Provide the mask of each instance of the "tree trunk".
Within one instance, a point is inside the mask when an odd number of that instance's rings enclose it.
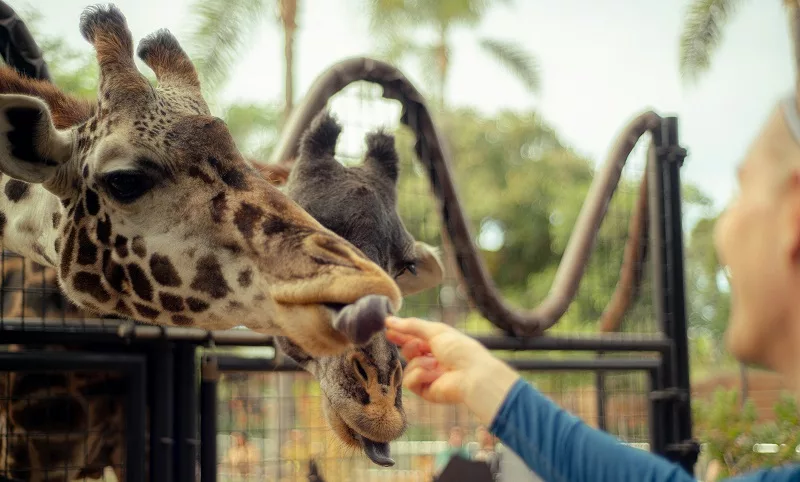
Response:
[[[293,107],[294,91],[294,38],[297,27],[296,20],[298,0],[279,0],[281,21],[284,35],[284,55],[285,61],[284,84],[284,102],[283,123],[285,123],[288,119]]]

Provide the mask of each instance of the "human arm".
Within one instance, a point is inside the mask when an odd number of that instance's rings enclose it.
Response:
[[[559,482],[574,481],[643,481],[674,482],[695,480],[678,466],[650,453],[621,444],[609,434],[593,429],[552,402],[528,384],[512,369],[474,340],[444,324],[413,319],[389,319],[387,323],[387,338],[398,344],[408,362],[404,379],[404,385],[427,400],[439,403],[463,403],[535,472],[546,479]]]

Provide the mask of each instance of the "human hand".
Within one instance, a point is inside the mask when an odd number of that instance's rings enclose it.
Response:
[[[408,362],[403,379],[404,386],[427,401],[448,404],[464,403],[486,423],[490,423],[508,391],[519,376],[516,372],[491,354],[488,350],[475,340],[444,323],[427,321],[414,318],[389,317],[386,321],[388,339],[400,347],[401,352]]]

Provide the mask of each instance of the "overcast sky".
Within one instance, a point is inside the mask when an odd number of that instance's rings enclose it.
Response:
[[[683,86],[678,76],[678,36],[687,1],[639,0],[517,0],[515,7],[497,6],[476,30],[456,32],[453,38],[455,49],[447,94],[449,103],[474,106],[483,111],[536,107],[570,144],[596,161],[602,160],[622,126],[644,109],[653,108],[659,113],[679,115],[681,143],[691,151],[683,174],[711,194],[720,206],[728,199],[734,182],[734,168],[776,100],[793,86],[787,23],[779,0],[753,0],[744,2],[731,24],[711,70],[697,86]],[[320,71],[342,58],[371,53],[372,45],[360,0],[301,0],[297,49],[297,93],[302,96]],[[243,56],[223,97],[228,100],[278,101],[282,91],[282,36],[274,24],[267,21]],[[519,42],[540,59],[544,89],[539,97],[530,96],[512,77],[478,49],[477,40],[481,35]],[[167,27],[179,37],[188,29],[189,0],[117,0],[137,40],[158,28]],[[43,27],[82,48],[89,48],[78,32],[78,18],[83,8],[96,0],[37,0],[32,2],[44,15]],[[15,7],[27,2],[8,2]]]

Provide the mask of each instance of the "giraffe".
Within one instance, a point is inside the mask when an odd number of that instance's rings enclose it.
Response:
[[[443,275],[442,266],[435,249],[414,239],[405,228],[397,212],[396,189],[398,160],[393,138],[381,131],[368,135],[365,159],[361,166],[345,168],[333,158],[341,127],[329,113],[322,112],[301,140],[301,154],[292,175],[268,165],[258,167],[264,177],[278,185],[286,183],[286,191],[313,215],[324,220],[326,226],[353,242],[397,280],[406,296],[438,285]],[[362,448],[373,462],[383,465],[391,465],[388,443],[378,443],[363,439],[347,424],[365,415],[379,418],[394,409],[406,423],[402,404],[401,371],[396,347],[379,334],[365,345],[352,348],[344,355],[314,359],[285,337],[276,337],[277,346],[319,380],[323,393],[323,408],[329,424],[345,444]],[[104,417],[75,417],[76,420],[94,420],[95,424],[71,427],[64,431],[80,435],[87,432],[105,434],[105,442],[87,455],[87,449],[76,444],[56,446],[51,458],[56,466],[70,465],[82,468],[79,476],[91,474],[98,477],[105,466],[120,467],[123,451],[121,393],[102,388],[118,381],[113,376],[84,380],[76,374],[67,374],[69,396],[78,399],[94,413],[103,413]],[[82,313],[54,295],[58,291],[52,271],[30,262],[23,264],[21,258],[10,258],[4,268],[4,281],[15,284],[4,300],[4,317],[17,316],[23,304],[20,299],[25,290],[12,280],[25,279],[25,287],[38,286],[48,295],[45,300],[25,303],[25,313],[35,319],[70,316],[80,318]],[[31,427],[24,424],[15,441],[20,444],[17,476],[37,458],[30,455],[38,448],[28,445],[29,437],[24,435]],[[41,374],[16,375],[15,383],[41,387],[53,394],[52,380],[48,378],[36,383]],[[44,434],[52,420],[38,420],[37,431]],[[352,200],[336,210],[329,208],[343,196]],[[27,397],[18,396],[19,405],[30,409],[31,404]],[[320,182],[329,177],[333,169],[333,182]],[[51,399],[44,396],[39,402],[46,403]],[[81,393],[91,391],[94,395],[87,397]],[[27,269],[25,276],[18,274],[21,269]]]
[[[135,69],[132,59],[132,40],[121,12],[113,6],[87,9],[81,19],[81,32],[95,47],[101,68],[100,98],[96,104],[76,101],[51,85],[22,78],[10,69],[0,69],[0,145],[0,170],[7,174],[0,181],[5,196],[0,201],[1,245],[56,271],[61,288],[79,309],[154,323],[223,328],[242,322],[255,330],[280,334],[309,356],[324,357],[370,341],[381,329],[384,315],[400,307],[399,285],[357,249],[325,228],[257,175],[236,150],[222,122],[210,117],[200,94],[195,71],[174,37],[162,30],[141,42],[137,54],[154,70],[160,86],[154,89]],[[235,279],[256,308],[247,308],[229,285]],[[343,427],[361,433],[362,442],[372,436],[367,426]],[[228,309],[239,317],[235,323],[219,314]],[[377,428],[385,434],[395,428],[381,420]],[[165,214],[155,221],[148,214],[157,209]],[[268,313],[267,322],[257,318],[257,310]]]

